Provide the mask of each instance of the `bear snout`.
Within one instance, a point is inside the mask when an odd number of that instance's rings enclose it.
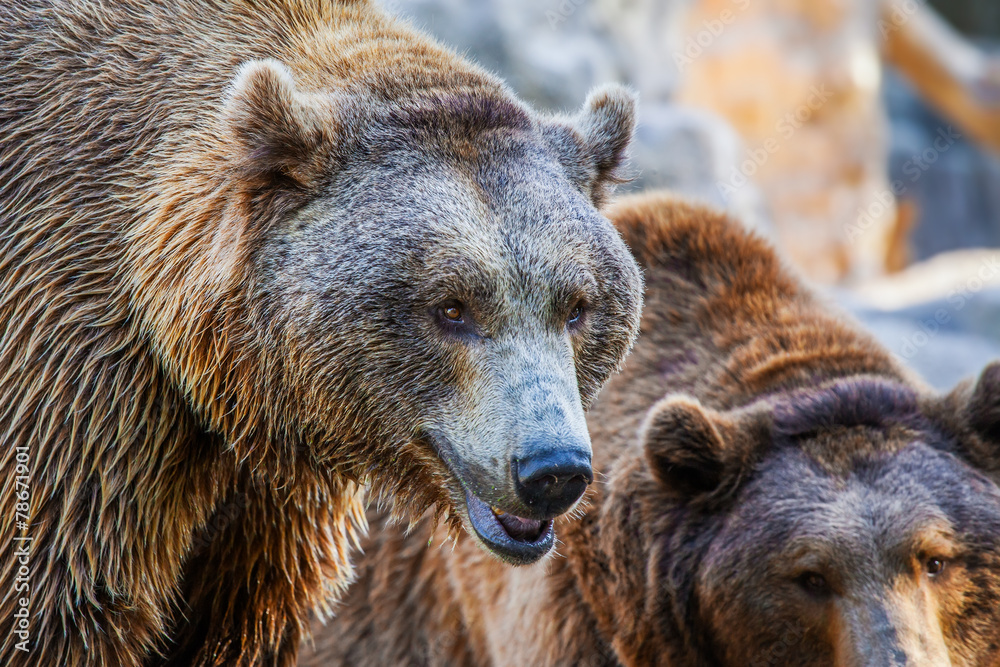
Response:
[[[538,518],[549,520],[566,512],[580,499],[593,478],[590,448],[580,445],[567,447],[549,448],[532,447],[527,449],[533,453],[512,460],[513,482],[517,496]]]
[[[836,657],[835,664],[839,667],[893,667],[906,666],[949,667],[952,663],[941,629],[936,622],[927,618],[920,604],[912,603],[908,605],[888,594],[879,600],[871,600],[846,610],[841,622],[837,624],[841,634],[837,639],[835,646]]]

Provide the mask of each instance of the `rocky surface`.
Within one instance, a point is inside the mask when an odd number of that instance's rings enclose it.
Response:
[[[1000,358],[1000,250],[967,250],[941,254],[899,273],[851,290],[830,290],[830,297],[855,315],[888,349],[935,387],[946,390],[962,379],[976,375],[987,362]]]
[[[915,259],[923,259],[944,251],[972,247],[1000,247],[1000,157],[971,144],[961,136],[946,151],[932,151],[933,142],[940,132],[954,132],[953,125],[930,109],[916,97],[908,84],[890,71],[887,76],[883,94],[892,122],[892,136],[889,169],[891,181],[904,183],[906,189],[900,197],[916,203],[918,216],[912,238]]]
[[[952,305],[945,300],[932,301],[895,311],[887,311],[861,306],[855,306],[854,314],[876,337],[935,388],[946,390],[962,379],[975,377],[987,363],[1000,357],[1000,290],[994,289],[973,296],[960,312],[948,311]],[[935,318],[942,310],[951,316],[950,322],[938,325]]]

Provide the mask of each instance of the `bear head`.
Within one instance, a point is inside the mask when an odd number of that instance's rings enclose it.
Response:
[[[526,108],[484,73],[472,85],[419,89],[391,99],[379,99],[377,86],[362,94],[304,90],[290,69],[273,59],[244,63],[232,82],[220,118],[226,154],[218,168],[226,189],[225,225],[216,233],[217,261],[206,267],[206,285],[235,285],[226,332],[205,343],[162,342],[159,346],[210,424],[261,471],[290,469],[292,463],[370,483],[376,493],[394,496],[400,515],[414,517],[436,502],[455,527],[465,524],[488,550],[512,563],[533,562],[549,552],[554,542],[553,518],[572,508],[592,479],[591,448],[583,411],[627,353],[637,332],[642,290],[640,271],[614,228],[596,209],[618,177],[634,124],[634,97],[618,85],[596,89],[576,116],[542,116]],[[220,330],[220,326],[190,324],[187,329]]]
[[[640,604],[636,620],[612,624],[613,645],[625,664],[858,666],[925,665],[993,665],[1000,655],[1000,362],[986,368],[975,387],[963,386],[945,398],[923,396],[907,386],[880,377],[842,379],[731,410],[713,410],[688,397],[668,396],[649,410],[642,432],[643,452],[618,461],[599,523],[608,571],[622,573],[604,594],[608,608]]]

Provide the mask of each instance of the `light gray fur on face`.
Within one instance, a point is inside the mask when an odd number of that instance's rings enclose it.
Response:
[[[511,464],[540,448],[572,448],[591,453],[583,410],[627,352],[637,329],[641,280],[632,258],[611,225],[596,212],[586,192],[573,183],[549,146],[532,130],[500,129],[483,134],[481,151],[471,160],[455,158],[447,149],[401,141],[339,167],[326,192],[275,233],[262,261],[290,336],[314,350],[300,357],[309,361],[316,403],[310,430],[324,429],[322,405],[356,403],[358,421],[399,425],[400,432],[385,434],[401,447],[414,440],[429,439],[456,479],[447,491],[457,503],[466,489],[491,505],[521,516],[532,515],[513,491]],[[437,319],[440,304],[460,301],[470,321],[464,332],[448,332]],[[571,331],[566,321],[577,303],[585,307],[579,328]],[[340,331],[339,341],[315,337],[315,331]]]

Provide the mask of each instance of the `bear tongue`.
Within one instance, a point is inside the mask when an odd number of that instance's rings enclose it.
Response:
[[[512,538],[519,541],[534,542],[540,538],[546,526],[543,521],[522,518],[494,509],[492,510],[498,521],[508,534]]]

